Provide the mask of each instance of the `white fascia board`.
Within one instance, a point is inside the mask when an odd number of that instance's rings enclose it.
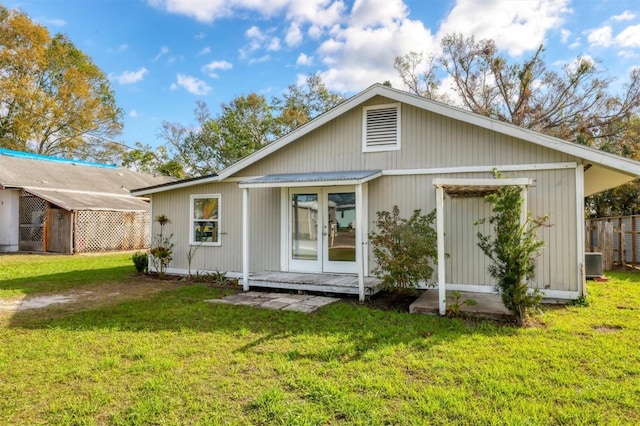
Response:
[[[532,180],[527,178],[516,178],[494,179],[476,179],[472,178],[468,179],[442,178],[437,178],[433,180],[433,185],[437,187],[454,186],[525,186],[529,186],[532,184]]]
[[[193,180],[189,180],[181,182],[179,181],[173,184],[164,185],[158,187],[142,188],[130,191],[130,194],[134,196],[140,196],[149,195],[176,189],[194,186],[208,183],[220,181],[221,180],[219,176],[213,176],[206,178]]]

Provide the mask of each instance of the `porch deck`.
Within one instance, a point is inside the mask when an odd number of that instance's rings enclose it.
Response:
[[[277,272],[266,271],[249,275],[249,287],[256,287],[297,290],[343,294],[358,294],[358,276],[350,274],[315,274],[311,273]],[[371,296],[378,292],[377,286],[378,280],[374,277],[364,277],[365,296]]]

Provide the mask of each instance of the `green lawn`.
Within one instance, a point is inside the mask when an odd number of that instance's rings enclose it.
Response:
[[[545,309],[532,327],[518,329],[494,324],[380,311],[351,302],[333,304],[312,314],[203,303],[205,299],[221,296],[221,291],[201,285],[187,285],[149,297],[86,310],[67,310],[63,307],[24,311],[0,321],[0,424],[498,424],[640,424],[640,274],[610,274],[615,278],[607,283],[590,283],[590,306]],[[44,291],[115,280],[125,280],[134,267],[127,256],[106,256],[86,258],[0,256],[0,290],[12,294],[37,292],[40,284]],[[33,259],[38,268],[28,267]]]

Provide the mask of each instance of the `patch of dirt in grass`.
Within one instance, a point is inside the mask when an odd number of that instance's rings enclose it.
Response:
[[[604,324],[600,325],[592,325],[591,328],[601,333],[610,333],[619,331],[623,329],[623,327],[619,325],[611,325]]]
[[[408,312],[411,304],[418,298],[418,294],[396,294],[388,292],[381,292],[369,298],[371,299],[367,302],[373,307],[387,311]]]
[[[70,311],[82,310],[125,300],[144,298],[161,291],[173,289],[187,284],[177,281],[168,281],[153,279],[146,277],[134,277],[131,281],[120,283],[109,283],[90,285],[54,293],[32,295],[19,298],[5,299],[0,299],[0,313],[9,313],[33,309],[40,309],[54,306],[59,307],[63,306]]]

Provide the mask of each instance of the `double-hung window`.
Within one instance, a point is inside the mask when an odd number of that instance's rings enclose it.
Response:
[[[220,245],[220,204],[221,198],[220,194],[207,194],[205,195],[191,195],[190,218],[191,218],[190,231],[190,244],[214,245]]]

